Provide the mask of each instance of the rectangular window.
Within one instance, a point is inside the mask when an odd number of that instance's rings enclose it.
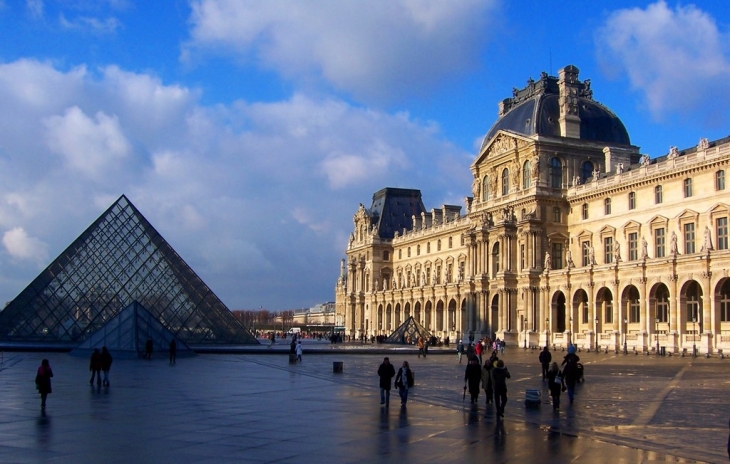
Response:
[[[688,223],[684,225],[685,249],[685,254],[691,254],[695,253],[695,223]]]
[[[436,269],[435,284],[437,285],[441,284],[442,269],[441,266],[437,266]]]
[[[611,302],[607,302],[606,305],[605,322],[608,323],[612,323],[613,321],[613,306]]]
[[[552,243],[552,269],[563,269],[563,243]]]
[[[663,201],[663,195],[662,186],[660,185],[655,187],[655,203],[660,205]]]
[[[654,230],[655,234],[655,257],[660,258],[665,256],[665,228],[658,228]]]
[[[634,323],[640,323],[640,304],[638,300],[630,300],[629,303],[630,314],[629,315],[629,322]]]
[[[611,213],[611,200],[612,199],[608,198],[604,200],[604,214],[606,215],[610,215]]]
[[[628,247],[629,261],[634,261],[638,259],[638,233],[634,232],[628,234]]]
[[[562,221],[562,217],[561,210],[559,207],[555,207],[554,210],[554,222],[559,223],[563,222]]]
[[[629,210],[632,210],[636,208],[636,196],[635,192],[630,192],[629,195],[628,200],[629,198]]]
[[[730,299],[728,299],[727,295],[722,295],[720,302],[720,318],[721,322],[730,322]]]
[[[587,302],[582,303],[582,320],[583,324],[585,324],[589,323],[589,310]]]
[[[584,220],[588,219],[588,204],[583,204],[582,207],[582,219]]]
[[[688,198],[692,196],[692,179],[685,179],[684,182],[684,195],[687,199]]]
[[[411,257],[411,247],[408,247],[407,250],[407,256],[410,257]]]
[[[665,301],[657,301],[657,317],[662,324],[668,322],[669,303]]]
[[[613,237],[604,237],[604,263],[609,264],[613,262]]]
[[[584,241],[581,246],[582,258],[582,265],[585,267],[590,265],[590,244],[588,241]]]
[[[722,218],[717,218],[716,223],[717,247],[718,250],[728,250],[728,218],[724,217]]]
[[[716,172],[716,190],[724,190],[725,188],[725,183],[724,170],[720,170]]]
[[[449,237],[448,242],[448,248],[451,249],[453,245],[453,241],[452,237]]]

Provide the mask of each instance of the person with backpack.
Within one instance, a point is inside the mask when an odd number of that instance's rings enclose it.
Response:
[[[576,346],[571,344],[568,348],[568,353],[564,358],[562,363],[563,367],[563,376],[567,389],[570,404],[573,404],[574,398],[574,391],[578,378],[578,363],[581,359],[575,354],[576,350]]]
[[[497,365],[492,370],[492,379],[494,391],[494,398],[497,409],[497,417],[504,418],[504,412],[507,399],[507,392],[506,379],[511,378],[511,375],[505,366],[504,361],[500,359],[497,361]]]
[[[556,362],[552,362],[547,374],[548,386],[552,399],[553,409],[557,411],[560,406],[560,398],[561,392],[565,390],[566,387],[561,373]]]
[[[548,377],[548,371],[552,360],[552,356],[549,351],[548,346],[545,346],[543,350],[540,353],[539,357],[539,361],[542,366],[542,378],[544,382]]]
[[[398,389],[401,400],[401,405],[404,406],[406,405],[408,396],[409,388],[413,386],[414,381],[412,372],[409,367],[409,363],[406,361],[404,361],[402,366],[399,370],[396,376],[395,381],[395,385]]]

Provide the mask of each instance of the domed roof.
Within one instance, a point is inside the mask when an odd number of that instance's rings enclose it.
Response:
[[[500,101],[500,117],[490,129],[484,139],[481,149],[494,137],[500,129],[529,136],[536,135],[555,137],[565,136],[561,133],[560,118],[560,85],[566,85],[557,78],[543,72],[539,81],[528,80],[528,85],[523,90],[513,89],[513,97]],[[573,73],[574,80],[567,85],[575,97],[579,122],[580,139],[584,140],[609,144],[630,145],[630,139],[625,127],[619,118],[605,106],[593,100],[589,80],[582,82],[577,80],[578,69],[573,66],[567,66],[563,71]]]

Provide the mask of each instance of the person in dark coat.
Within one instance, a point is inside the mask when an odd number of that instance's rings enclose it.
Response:
[[[478,362],[478,358],[474,356],[470,358],[465,370],[465,374],[464,379],[465,383],[468,387],[471,399],[471,403],[477,403],[480,389],[481,377],[481,368]]]
[[[560,371],[556,362],[552,362],[547,374],[548,382],[548,387],[552,398],[553,406],[553,410],[558,410],[560,406],[560,396],[562,391],[566,388],[564,381],[560,375]]]
[[[564,358],[562,363],[563,367],[563,375],[567,390],[570,404],[573,404],[574,398],[574,389],[578,379],[578,363],[580,359],[575,353],[576,349],[575,345],[570,345],[568,348],[568,353]]]
[[[406,361],[404,361],[402,366],[399,370],[396,376],[395,381],[395,385],[399,390],[399,394],[401,398],[401,405],[405,406],[407,402],[409,388],[413,386],[414,382],[413,374],[409,367],[409,363]]]
[[[381,400],[379,404],[389,406],[389,400],[392,378],[396,375],[394,367],[389,361],[389,357],[385,357],[377,372],[379,378],[380,394]]]
[[[482,368],[482,387],[485,391],[486,397],[486,404],[489,404],[493,402],[493,389],[492,378],[491,374],[492,370],[496,365],[496,363],[499,359],[495,350],[487,360]]]
[[[176,362],[176,355],[177,347],[175,339],[172,339],[169,344],[169,363],[171,364],[175,364]]]
[[[52,393],[51,378],[54,376],[48,360],[43,358],[41,365],[38,369],[35,381],[37,389],[41,396],[41,410],[45,412],[47,395]]]
[[[507,400],[507,392],[506,379],[510,378],[511,376],[504,364],[504,360],[498,360],[496,367],[492,369],[492,379],[494,391],[494,398],[497,409],[497,417],[504,417],[504,411]]]
[[[101,378],[102,362],[100,350],[95,348],[92,354],[91,353],[89,369],[92,373],[90,381],[90,385],[94,385],[94,380],[96,377],[97,386],[100,387],[101,385]]]
[[[552,361],[552,356],[549,351],[548,346],[545,346],[543,350],[540,353],[539,357],[539,361],[542,366],[542,377],[543,381],[547,379],[547,376],[551,361]]]
[[[108,386],[110,385],[109,378],[109,373],[113,360],[111,355],[106,346],[102,346],[101,359],[102,370],[104,374],[103,385]]]
[[[148,338],[145,345],[145,353],[144,358],[147,359],[151,359],[152,354],[153,350],[153,342],[150,336]]]

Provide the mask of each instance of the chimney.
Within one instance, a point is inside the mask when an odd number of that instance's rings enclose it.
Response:
[[[579,86],[578,76],[579,72],[578,68],[572,65],[568,65],[560,70],[558,83],[559,89],[559,96],[560,116],[559,120],[561,136],[572,138],[580,138],[580,121],[578,104]]]

